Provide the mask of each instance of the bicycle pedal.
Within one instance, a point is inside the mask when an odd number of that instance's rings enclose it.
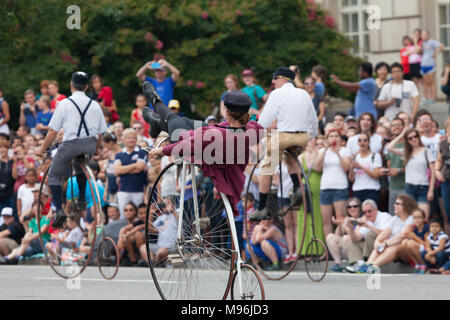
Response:
[[[171,265],[175,267],[180,266],[182,266],[184,263],[184,261],[182,257],[178,254],[171,254],[169,255],[168,256],[168,260]]]

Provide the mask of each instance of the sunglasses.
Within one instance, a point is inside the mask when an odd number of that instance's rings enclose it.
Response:
[[[288,78],[283,76],[276,76],[272,78],[274,79],[272,80],[276,80],[284,78],[285,79],[292,80]]]
[[[367,142],[370,140],[366,139],[359,139],[358,142]]]
[[[313,85],[316,83],[312,82],[305,82],[304,85]]]
[[[350,205],[346,207],[349,209],[354,209],[360,207],[357,205]]]
[[[134,211],[134,209],[124,209],[125,212]]]
[[[372,210],[369,210],[361,212],[364,214],[370,213],[374,212]]]
[[[418,135],[414,135],[416,136],[408,137],[408,141],[410,141],[414,139],[418,139]]]

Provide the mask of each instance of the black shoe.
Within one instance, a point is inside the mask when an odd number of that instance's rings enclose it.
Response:
[[[162,100],[154,87],[150,82],[146,81],[143,84],[143,92],[148,101],[154,106],[158,103],[156,102],[162,102]]]
[[[144,120],[150,125],[150,128],[149,133],[152,138],[156,139],[162,131],[161,126],[161,120],[156,113],[151,110],[150,108],[146,107],[145,106],[142,112]]]
[[[19,259],[20,258],[16,257],[12,259],[8,259],[6,263],[8,265],[18,265]]]
[[[0,257],[0,265],[4,265],[8,264],[8,259],[5,257]]]
[[[83,201],[76,201],[74,204],[74,211],[77,212],[82,212],[87,210],[87,202]]]
[[[52,227],[55,229],[63,228],[64,225],[66,221],[67,217],[62,209],[60,209],[56,214],[53,219]]]
[[[303,196],[301,190],[302,189],[298,189],[293,195],[291,199],[290,206],[291,207],[297,207],[301,205],[303,201]]]

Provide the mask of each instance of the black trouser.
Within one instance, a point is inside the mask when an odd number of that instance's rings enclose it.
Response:
[[[185,117],[181,117],[173,112],[162,102],[158,101],[154,107],[156,112],[160,116],[161,122],[161,129],[169,134],[169,136],[172,142],[178,141],[181,133],[187,131],[196,129],[200,127],[207,126],[206,122],[195,120],[189,119]]]

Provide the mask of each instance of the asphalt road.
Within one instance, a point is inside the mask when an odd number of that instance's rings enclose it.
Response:
[[[88,268],[83,274],[80,282],[68,281],[58,278],[48,266],[0,266],[0,299],[4,300],[53,299],[72,300],[83,299],[94,300],[98,299],[115,300],[160,300],[159,296],[151,279],[149,271],[145,268],[121,268],[116,278],[111,281],[103,280],[95,267]],[[282,281],[264,281],[264,285],[267,299],[274,300],[296,300],[311,299],[315,300],[342,299],[346,300],[359,299],[394,299],[421,300],[450,299],[450,276],[395,274],[397,275],[382,275],[372,278],[368,275],[330,274],[320,283],[312,283],[304,272],[294,272]]]

